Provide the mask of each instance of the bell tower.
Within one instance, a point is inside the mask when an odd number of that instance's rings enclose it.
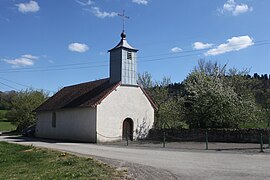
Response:
[[[110,81],[111,83],[115,83],[121,81],[121,84],[126,85],[137,85],[137,52],[138,50],[129,45],[126,39],[126,35],[124,31],[121,34],[121,39],[119,43],[113,48],[108,51],[110,54]]]

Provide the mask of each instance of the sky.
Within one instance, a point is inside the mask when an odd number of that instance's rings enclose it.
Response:
[[[0,0],[0,91],[20,90],[28,88],[41,89],[54,93],[65,86],[76,84],[109,77],[109,55],[108,50],[114,47],[121,40],[120,35],[123,29],[122,19],[119,15],[125,11],[125,30],[129,44],[138,49],[138,73],[148,72],[152,74],[153,79],[158,81],[165,77],[170,77],[172,82],[182,82],[198,63],[199,58],[211,61],[216,61],[221,64],[227,64],[227,68],[250,69],[250,73],[269,74],[270,60],[270,0],[264,0],[150,0],[9,0]]]

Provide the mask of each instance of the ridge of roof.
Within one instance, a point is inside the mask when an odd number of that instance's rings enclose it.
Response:
[[[111,93],[119,86],[121,85],[121,81],[120,81],[116,83],[110,83],[109,77],[104,79],[102,79],[89,82],[82,83],[64,87],[59,91],[38,107],[33,112],[50,111],[71,108],[94,107],[95,107],[99,104]],[[156,110],[158,109],[156,105],[152,99],[144,89],[140,86],[138,86],[142,91],[149,101],[154,109]]]
[[[108,77],[107,79],[102,79],[94,81],[68,86],[63,88],[38,107],[34,110],[35,112],[44,111],[49,111],[63,109],[67,108],[82,107],[94,107],[102,99],[103,99],[111,92],[120,84],[120,82],[111,84]]]
[[[90,83],[95,83],[95,82],[109,80],[109,78],[105,78],[96,80],[92,81],[84,82],[78,84],[70,85],[64,87],[61,89],[65,88],[68,88],[77,86]]]

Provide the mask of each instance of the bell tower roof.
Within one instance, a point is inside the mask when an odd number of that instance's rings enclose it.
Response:
[[[121,40],[115,47],[110,50],[109,49],[110,57],[110,82],[113,83],[121,82],[122,85],[126,85],[137,86],[137,52],[138,50],[129,45],[126,39],[126,35],[124,31],[122,31],[121,36]]]
[[[109,52],[113,51],[113,50],[121,48],[137,52],[138,50],[134,48],[130,45],[128,43],[126,39],[126,35],[125,31],[122,31],[121,36],[121,41],[113,48],[108,51]]]

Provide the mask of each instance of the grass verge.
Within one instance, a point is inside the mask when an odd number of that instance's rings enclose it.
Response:
[[[11,125],[11,122],[4,120],[0,120],[0,131],[12,131],[16,129],[16,125],[15,127],[12,123]]]
[[[0,142],[0,177],[4,179],[124,179],[124,171],[118,171],[114,168],[103,163],[95,161],[91,158],[78,157],[67,153],[63,153],[45,149],[28,146],[23,146],[15,144],[11,144],[4,142]]]
[[[0,131],[12,131],[16,129],[16,126],[15,126],[10,122],[6,119],[6,115],[8,111],[6,110],[0,110]]]

